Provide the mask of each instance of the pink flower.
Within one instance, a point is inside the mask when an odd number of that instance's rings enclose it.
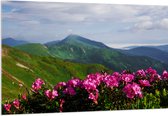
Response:
[[[151,68],[151,67],[145,70],[146,73],[149,77],[150,82],[152,82],[156,80],[157,79],[159,79],[155,77],[158,77],[157,71]]]
[[[134,75],[130,74],[122,74],[122,77],[121,77],[123,81],[127,82],[125,83],[132,82],[133,79],[134,81]]]
[[[81,80],[77,78],[75,78],[70,80],[69,80],[67,84],[68,86],[75,87],[80,87],[81,85]]]
[[[41,78],[37,78],[35,81],[35,83],[38,83],[40,85],[45,84],[43,80]]]
[[[121,76],[119,72],[114,72],[112,75],[112,76],[119,77]]]
[[[71,87],[67,87],[63,92],[64,94],[75,95],[76,94],[76,90],[75,92],[74,88]]]
[[[92,83],[93,83],[97,86],[100,84],[103,79],[104,75],[103,75],[99,73],[94,73],[96,74],[91,74],[87,75],[86,81],[87,80],[92,81]]]
[[[123,88],[123,92],[127,94],[126,95],[127,97],[132,99],[133,97],[134,99],[135,94],[132,88],[132,85],[130,84],[128,84]]]
[[[134,99],[135,95],[140,97],[141,99],[143,97],[142,94],[141,88],[138,84],[134,83],[132,84],[128,84],[123,88],[123,92],[127,94],[126,95],[127,97],[132,99],[133,97]]]
[[[148,80],[139,80],[140,85],[144,87],[149,86],[151,86]]]
[[[96,89],[95,94],[93,92],[89,93],[89,97],[88,98],[92,100],[93,100],[93,102],[97,103],[98,95],[98,89],[97,91]]]
[[[36,92],[41,89],[42,85],[45,84],[43,80],[39,78],[37,79],[36,79],[34,83],[32,85],[32,89]]]
[[[52,90],[47,90],[46,89],[45,94],[49,99],[53,99],[58,96],[58,92],[56,90],[50,91]]]
[[[56,90],[60,89],[66,86],[67,84],[64,82],[60,82],[53,88]]]
[[[90,91],[92,91],[96,89],[97,85],[91,80],[86,79],[86,80],[83,81],[83,85],[85,89],[89,92]]]
[[[144,70],[142,68],[140,71],[139,69],[136,73],[136,75],[142,77],[146,77],[146,74]]]
[[[132,85],[133,92],[134,90],[135,95],[141,95],[142,94],[141,89],[141,88],[138,84],[134,83]]]
[[[20,105],[20,101],[17,99],[16,98],[13,102],[13,104],[15,107],[15,108],[19,109]]]
[[[27,97],[25,93],[22,95],[22,99],[24,100],[27,100]]]
[[[4,104],[4,109],[9,112],[11,108],[11,104]]]
[[[168,78],[168,72],[165,70],[164,69],[162,76],[163,79],[167,80]]]
[[[118,77],[113,76],[109,75],[110,76],[106,76],[103,81],[106,83],[107,87],[118,87],[119,83],[118,81]]]

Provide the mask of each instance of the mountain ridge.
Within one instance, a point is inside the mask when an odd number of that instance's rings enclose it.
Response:
[[[2,39],[2,44],[10,46],[13,46],[11,47],[21,45],[29,43],[28,41],[18,40],[17,40],[13,38],[9,37],[10,38],[6,38]]]
[[[163,51],[159,49],[156,47],[147,47],[143,46],[139,47],[133,48],[129,50],[121,50],[124,52],[122,53],[129,54],[136,56],[146,56],[160,61],[164,63],[167,63],[168,65],[168,52]]]

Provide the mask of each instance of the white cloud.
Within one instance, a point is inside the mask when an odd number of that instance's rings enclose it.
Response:
[[[160,27],[164,29],[168,29],[168,18],[165,18],[161,20],[160,23]]]
[[[137,23],[133,26],[135,27],[133,27],[135,31],[138,30],[149,30],[153,29],[153,25],[154,26],[152,21],[142,21],[144,22]]]
[[[136,36],[142,36],[141,39],[154,38],[150,36],[152,35],[144,34],[146,30],[151,30],[149,33],[153,32],[157,30],[162,31],[161,33],[166,37],[167,33],[163,32],[168,29],[168,7],[162,6],[148,6],[126,5],[91,4],[71,3],[55,3],[49,2],[51,3],[35,2],[3,2],[2,5],[5,6],[10,7],[11,10],[6,12],[2,12],[2,17],[5,22],[2,27],[3,35],[18,36],[18,35],[27,38],[40,38],[40,41],[49,41],[45,39],[47,38],[54,39],[58,34],[57,38],[61,39],[66,36],[70,33],[80,34],[84,36],[89,37],[89,34],[96,33],[93,38],[99,38],[96,40],[102,40],[108,42],[111,38],[115,38],[119,40],[113,40],[109,42],[121,42],[125,43],[125,41],[133,41],[136,37]],[[137,33],[130,32],[130,30],[138,31]],[[126,35],[122,35],[123,33],[127,33]],[[162,36],[158,33],[158,37]],[[118,30],[124,30],[119,32]],[[139,35],[139,31],[141,31]]]

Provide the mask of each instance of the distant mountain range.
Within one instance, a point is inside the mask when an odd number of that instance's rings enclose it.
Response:
[[[131,51],[119,50],[108,47],[102,43],[91,40],[88,39],[77,35],[69,35],[64,39],[60,41],[57,41],[49,42],[45,44],[32,44],[32,43],[16,46],[14,47],[16,48],[23,51],[28,53],[31,54],[39,56],[47,56],[59,58],[69,61],[81,63],[91,64],[92,63],[101,64],[111,69],[116,71],[120,71],[124,69],[128,69],[134,71],[138,69],[152,67],[158,70],[159,71],[161,71],[168,68],[167,59],[167,54],[163,51],[157,49],[157,54],[151,53],[150,50],[156,51],[156,47],[155,49],[153,48],[149,50],[146,50],[147,48],[142,49],[139,54],[138,49],[130,50]],[[151,54],[147,53],[150,52]],[[156,56],[159,55],[161,56]]]
[[[124,47],[123,49],[129,50],[132,49],[140,47],[142,47],[155,48],[161,50],[165,52],[168,52],[168,45],[159,45],[157,46],[132,46]]]
[[[21,40],[17,40],[12,38],[4,38],[6,39],[2,39],[2,44],[5,45],[12,46],[16,46],[26,44],[30,43],[29,42]]]
[[[168,52],[164,52],[167,50],[162,50],[158,49],[161,47],[157,46],[159,47],[138,47],[128,50],[126,50],[122,53],[129,54],[130,54],[138,56],[146,56],[160,61],[164,63],[167,63],[168,65]]]

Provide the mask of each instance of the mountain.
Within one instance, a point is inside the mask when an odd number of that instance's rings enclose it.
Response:
[[[12,38],[4,38],[6,39],[2,39],[2,44],[5,45],[12,46],[16,46],[25,44],[29,43],[29,42],[21,40],[17,40]]]
[[[46,47],[50,56],[63,59],[68,61],[81,63],[90,64],[94,63],[103,65],[111,69],[116,71],[120,71],[126,69],[133,71],[143,68],[144,69],[150,67],[152,67],[156,69],[160,72],[168,68],[168,65],[155,59],[145,56],[134,55],[130,54],[126,54],[119,50],[108,47],[104,44],[103,43],[94,41],[77,35],[73,35],[71,34],[64,39],[60,41],[54,42],[55,43],[50,42],[50,44],[45,44]],[[25,51],[29,53],[39,55],[37,54],[35,49],[33,52],[35,52],[35,53],[31,53],[31,47],[28,47]],[[24,48],[24,45],[20,48],[22,51],[22,47]]]
[[[68,44],[78,46],[79,43],[81,46],[81,44],[88,47],[101,48],[109,48],[107,46],[100,42],[98,42],[91,40],[88,39],[80,36],[78,35],[72,34],[66,37],[66,38],[61,41],[57,41],[49,42],[45,44],[47,47],[52,47],[53,45]]]
[[[140,46],[126,46],[128,47],[124,47],[121,49],[128,50],[133,49],[138,47]]]
[[[57,44],[48,45],[46,44],[47,48],[48,46],[49,51],[52,56],[59,57],[63,59],[78,59],[82,57],[84,55],[88,54],[88,52],[90,52],[94,47],[94,49],[105,48],[109,48],[102,43],[90,40],[83,37],[77,35],[73,35],[71,34],[61,41],[56,43]]]
[[[129,49],[131,50],[126,50],[126,54],[127,53],[138,56],[146,56],[160,61],[164,63],[167,63],[168,65],[168,53],[158,49],[151,47],[136,47],[138,48]]]
[[[15,46],[15,48],[19,49],[30,54],[40,56],[50,56],[50,54],[47,47],[45,45],[38,43],[29,43],[31,44],[27,44]]]
[[[154,46],[156,47],[152,46],[155,48],[159,49],[163,51],[168,52],[168,45],[162,45],[160,46]]]
[[[39,77],[43,79],[51,86],[61,81],[66,81],[70,79],[72,77],[77,77],[84,78],[87,74],[92,73],[105,71],[106,72],[111,72],[113,71],[101,65],[97,64],[88,64],[74,63],[59,59],[59,58],[35,56],[14,48],[4,45],[2,45],[2,101],[4,101],[8,99],[11,100],[17,97],[20,92],[24,92],[26,90],[22,87],[23,88],[19,87],[19,83],[22,83],[26,88],[30,88],[35,78]]]
[[[76,35],[70,35],[63,40],[55,44],[48,46],[47,46],[49,51],[52,56],[57,57],[75,62],[86,63],[94,63],[101,64],[116,71],[120,71],[124,69],[129,69],[133,71],[137,70],[138,69],[151,67],[155,68],[159,71],[163,70],[167,68],[168,68],[168,65],[165,64],[151,58],[143,56],[135,56],[124,54],[115,49],[107,47],[107,46],[102,43],[90,40],[80,36]]]
[[[150,45],[152,46],[132,46],[124,47],[123,49],[129,50],[132,49],[140,47],[146,47],[155,48],[161,50],[165,52],[168,52],[168,45],[162,45],[154,46]]]

